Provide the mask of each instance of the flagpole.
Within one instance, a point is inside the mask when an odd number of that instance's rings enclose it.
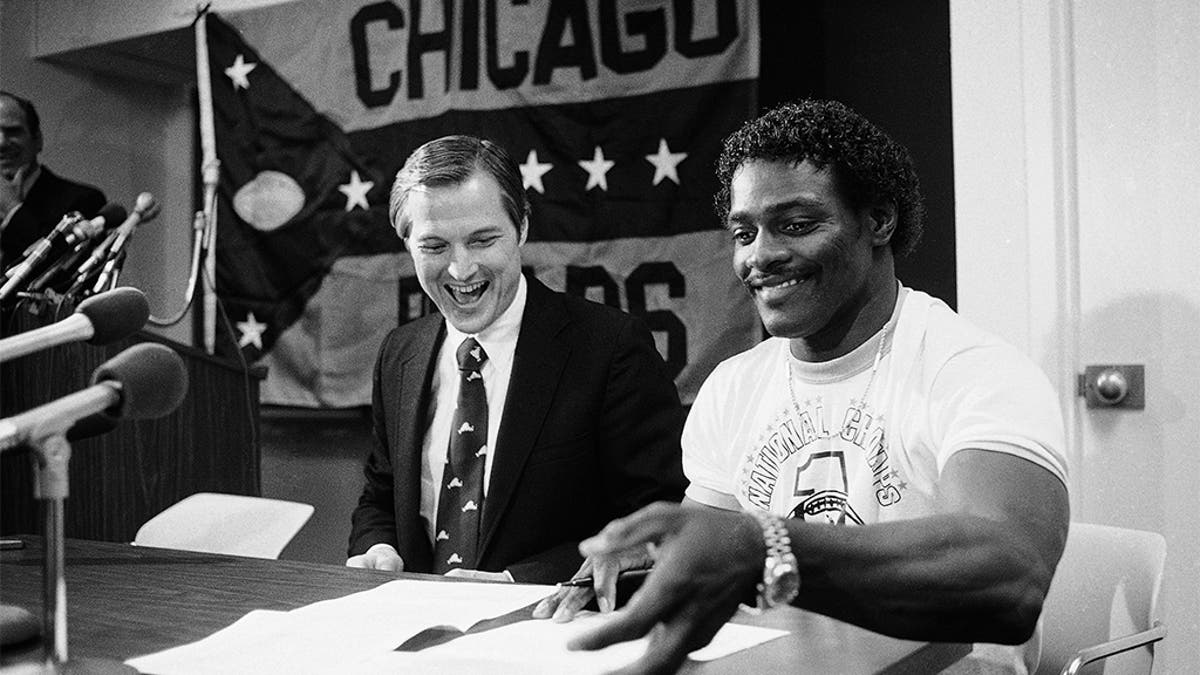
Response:
[[[211,285],[205,289],[203,300],[203,337],[205,350],[210,354],[215,352],[216,312],[216,237],[217,223],[216,192],[219,180],[220,163],[216,155],[211,83],[206,26],[207,10],[206,6],[201,9],[195,24],[195,46],[199,108],[199,127],[202,155],[202,182],[204,187],[203,204],[204,231],[198,236],[204,237],[205,265],[205,276]]]

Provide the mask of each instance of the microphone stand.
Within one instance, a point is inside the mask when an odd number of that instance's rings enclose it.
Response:
[[[43,629],[43,654],[45,667],[56,672],[68,661],[65,567],[64,562],[64,501],[69,492],[68,468],[71,450],[64,434],[58,433],[32,443],[35,456],[35,498],[43,501],[44,508]]]
[[[92,658],[69,660],[67,630],[67,607],[65,569],[64,502],[69,493],[69,464],[71,448],[64,433],[59,432],[29,443],[35,455],[34,471],[35,475],[34,497],[44,502],[43,621],[43,672],[136,673],[135,669],[122,663],[106,659]]]

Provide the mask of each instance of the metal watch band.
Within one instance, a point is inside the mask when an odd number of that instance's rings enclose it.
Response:
[[[791,540],[784,519],[777,515],[753,510],[752,515],[757,519],[762,529],[766,551],[762,581],[759,585],[759,608],[764,609],[789,604],[799,592],[799,578],[798,563],[791,549]]]
[[[791,540],[782,518],[775,515],[763,512],[753,512],[763,530],[764,541],[766,546],[766,554],[768,558],[779,558],[785,555],[791,555]]]

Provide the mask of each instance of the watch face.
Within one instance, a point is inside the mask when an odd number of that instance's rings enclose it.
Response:
[[[763,595],[767,605],[771,607],[788,604],[798,595],[800,584],[799,573],[793,565],[778,560],[770,569],[765,580]]]

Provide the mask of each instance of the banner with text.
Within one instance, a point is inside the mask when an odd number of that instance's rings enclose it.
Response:
[[[520,3],[491,0],[377,1],[302,0],[208,19],[209,52],[221,182],[218,201],[217,288],[233,329],[222,341],[269,368],[262,402],[314,408],[368,405],[375,353],[387,330],[435,309],[419,289],[410,259],[386,217],[391,180],[412,149],[438,136],[462,132],[494,139],[517,159],[533,211],[522,264],[549,286],[625,309],[646,319],[687,403],[717,362],[752,345],[761,337],[757,315],[731,270],[729,238],[713,215],[714,165],[723,138],[754,113],[759,56],[757,0],[551,0]]]

